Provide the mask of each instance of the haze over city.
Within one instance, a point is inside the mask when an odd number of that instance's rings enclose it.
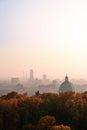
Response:
[[[35,77],[41,77],[44,73],[48,75],[48,77],[52,79],[55,78],[63,78],[67,74],[71,78],[82,78],[87,79],[87,15],[87,1],[85,0],[43,0],[45,1],[37,0],[0,0],[0,78],[7,78],[15,76],[19,77],[23,77],[23,72],[25,72],[29,73],[29,69],[34,69],[35,73]]]

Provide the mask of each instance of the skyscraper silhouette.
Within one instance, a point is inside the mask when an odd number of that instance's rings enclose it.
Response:
[[[32,68],[30,71],[30,80],[33,80],[34,78],[34,73]]]

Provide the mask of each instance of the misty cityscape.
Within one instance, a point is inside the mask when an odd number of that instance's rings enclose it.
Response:
[[[43,75],[41,79],[37,78],[34,77],[34,70],[32,69],[31,68],[29,72],[30,74],[31,75],[26,75],[26,72],[25,75],[23,71],[23,76],[22,78],[16,77],[12,77],[11,79],[7,80],[0,80],[0,95],[4,95],[13,91],[23,94],[23,93],[27,93],[29,96],[34,95],[39,91],[39,93],[45,93],[50,92],[59,93],[59,88],[62,83],[63,81],[64,83],[64,79],[58,79],[60,78],[51,80],[46,76],[48,75],[44,74]],[[83,79],[69,79],[69,81],[73,84],[75,92],[79,92],[81,93],[87,91],[87,81]],[[65,76],[64,77],[65,79]]]
[[[87,130],[87,0],[0,0],[0,130]]]

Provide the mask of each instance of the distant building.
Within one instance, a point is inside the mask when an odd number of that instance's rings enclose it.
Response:
[[[74,91],[74,86],[72,85],[73,84],[69,82],[68,77],[67,75],[65,78],[65,81],[61,84],[59,88],[59,92],[65,92],[70,91]]]
[[[19,83],[15,86],[14,85],[14,89],[13,87],[14,91],[15,91],[19,93],[21,93],[25,92],[25,90],[23,84]]]
[[[19,78],[18,77],[15,77],[11,78],[11,83],[14,84],[18,84],[19,82]]]
[[[30,80],[32,81],[34,78],[34,73],[32,69],[30,71]]]
[[[54,86],[58,86],[57,80],[53,80],[52,83]]]
[[[43,80],[47,80],[47,77],[45,73],[43,76]]]
[[[42,80],[42,84],[45,85],[49,84],[49,79],[47,79],[47,75],[45,74],[44,73]]]

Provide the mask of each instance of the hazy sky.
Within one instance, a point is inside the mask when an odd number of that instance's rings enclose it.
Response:
[[[29,69],[33,68],[35,72],[35,77],[40,77],[45,73],[47,74],[49,78],[62,78],[67,74],[71,78],[75,77],[76,78],[80,78],[82,77],[87,79],[87,0],[0,0],[0,78],[7,77],[18,76],[22,77],[22,72],[28,72],[29,75]]]

